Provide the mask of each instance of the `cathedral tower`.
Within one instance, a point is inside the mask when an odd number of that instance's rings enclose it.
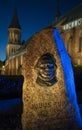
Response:
[[[11,55],[15,53],[18,48],[20,48],[21,44],[21,29],[18,19],[16,9],[14,11],[14,15],[11,22],[9,27],[8,30],[8,41],[6,49],[6,59],[8,59]]]

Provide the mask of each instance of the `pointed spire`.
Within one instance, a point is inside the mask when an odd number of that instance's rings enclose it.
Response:
[[[16,28],[21,29],[18,18],[17,13],[16,7],[14,10],[14,14],[11,22],[9,28]]]
[[[61,14],[59,6],[59,0],[57,0],[56,7],[56,21],[58,21],[59,17],[60,19]]]

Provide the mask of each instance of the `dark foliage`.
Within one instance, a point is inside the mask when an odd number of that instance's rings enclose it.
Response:
[[[22,98],[22,88],[24,79],[23,76],[0,76],[0,99],[4,99],[15,98],[20,98],[18,97]]]
[[[74,69],[74,75],[75,81],[76,89],[77,93],[78,91],[82,91],[82,67],[73,67]]]

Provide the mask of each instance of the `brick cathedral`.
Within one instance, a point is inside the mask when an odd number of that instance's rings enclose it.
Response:
[[[55,21],[54,22],[51,26],[52,28],[57,27],[60,31],[61,34],[67,50],[70,57],[73,65],[76,66],[82,66],[82,4],[79,5],[68,12],[65,15],[61,16],[61,14],[59,10],[57,10],[56,15]],[[12,19],[12,20],[8,29],[8,40],[6,48],[6,57],[5,70],[5,74],[12,75],[17,75],[22,73],[22,69],[23,59],[25,55],[26,51],[26,45],[27,47],[28,39],[27,42],[25,44],[21,45],[21,31],[22,31],[20,26],[16,10],[14,11],[14,15]]]

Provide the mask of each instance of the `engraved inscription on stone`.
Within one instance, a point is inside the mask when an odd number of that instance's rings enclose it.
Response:
[[[31,107],[32,111],[36,111],[37,112],[37,116],[35,121],[32,122],[33,119],[31,115],[31,119],[30,122],[27,123],[29,124],[28,129],[32,130],[30,129],[36,130],[34,129],[43,130],[49,130],[47,129],[52,130],[52,129],[54,130],[63,128],[63,124],[65,126],[66,123],[66,127],[69,123],[68,120],[70,121],[71,118],[71,121],[73,117],[71,117],[71,111],[69,111],[70,109],[69,107],[68,113],[69,113],[68,115],[66,110],[68,106],[69,102],[66,103],[65,101],[54,101],[56,102],[51,103],[53,102],[41,102],[33,104],[32,105]],[[59,124],[61,125],[58,125]]]
[[[37,78],[36,82],[41,86],[50,86],[54,85],[57,81],[56,74],[57,65],[56,64],[56,60],[55,60],[53,55],[49,53],[45,53],[47,54],[42,55],[38,61],[35,67],[35,68],[37,71]]]

